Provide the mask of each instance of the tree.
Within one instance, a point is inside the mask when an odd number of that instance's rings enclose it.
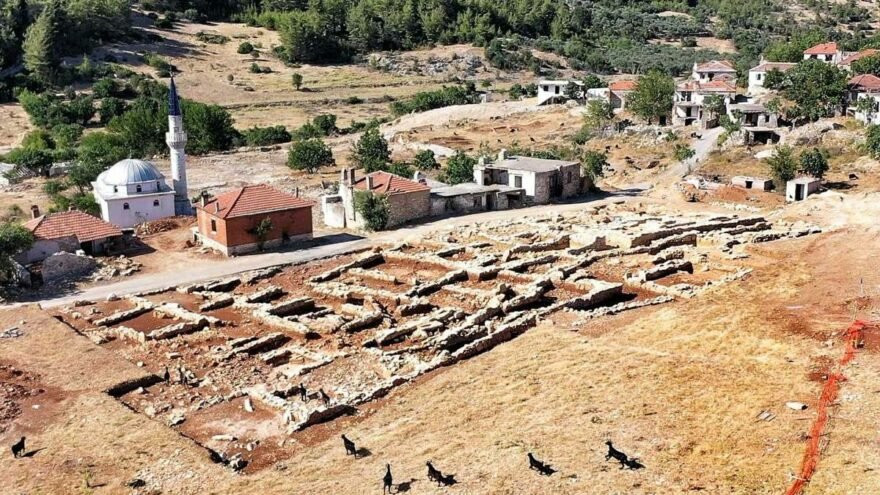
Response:
[[[580,101],[583,95],[583,91],[580,85],[573,81],[569,81],[564,90],[564,94],[567,98],[571,100]]]
[[[722,115],[726,113],[726,104],[725,99],[721,96],[713,93],[712,95],[706,96],[703,101],[703,109],[714,118]]]
[[[584,90],[588,89],[601,88],[608,87],[597,75],[593,74],[589,74],[582,80]]]
[[[584,115],[584,124],[590,131],[604,131],[613,123],[614,117],[613,106],[609,101],[601,100],[590,100],[587,105],[586,111]]]
[[[383,138],[378,129],[374,127],[366,131],[357,142],[353,151],[352,159],[368,173],[378,170],[382,170],[390,160],[390,152],[387,141]]]
[[[680,162],[683,162],[695,156],[695,151],[691,148],[685,144],[679,143],[675,143],[673,154],[675,159]]]
[[[96,170],[103,171],[129,155],[129,150],[126,146],[124,140],[120,135],[103,132],[95,132],[86,135],[83,137],[77,150],[77,162],[90,170]],[[91,181],[87,181],[82,185],[86,185]]]
[[[389,217],[389,204],[386,196],[374,193],[371,191],[358,191],[354,191],[354,209],[364,220],[366,228],[371,231],[379,231],[384,229],[387,225]]]
[[[477,160],[467,155],[461,151],[457,151],[448,161],[445,170],[442,172],[440,180],[453,185],[473,181],[474,173],[473,169],[477,162]]]
[[[414,166],[419,170],[425,171],[438,169],[439,165],[435,158],[435,154],[432,150],[426,149],[427,150],[422,150],[417,153],[414,158]]]
[[[829,166],[825,152],[817,148],[813,148],[803,151],[800,157],[801,166],[800,168],[802,172],[807,174],[816,178],[822,179],[829,168]]]
[[[269,234],[273,228],[273,224],[270,218],[266,217],[260,221],[258,225],[253,229],[253,235],[256,237],[258,249],[262,251]]]
[[[303,76],[299,73],[296,73],[292,74],[292,83],[296,90],[300,91],[303,85]]]
[[[294,143],[289,150],[288,159],[288,166],[295,170],[304,170],[310,173],[315,173],[321,167],[334,165],[335,163],[331,150],[324,142],[319,139],[306,139]]]
[[[336,122],[337,122],[337,117],[333,114],[324,114],[314,117],[312,122],[314,126],[320,130],[323,136],[329,136],[335,134],[338,130]]]
[[[34,242],[34,237],[33,233],[21,225],[14,223],[7,222],[0,224],[0,270],[8,273],[12,266],[12,258],[21,253],[30,249]]]
[[[28,29],[23,46],[25,67],[42,83],[50,83],[54,81],[56,75],[56,71],[60,64],[61,49],[59,45],[63,28],[64,16],[64,8],[60,4],[60,0],[49,0],[36,20]]]
[[[106,125],[113,118],[123,114],[126,110],[126,104],[124,100],[114,97],[102,98],[98,112],[101,123]]]
[[[588,150],[584,155],[582,159],[582,165],[583,175],[588,178],[594,183],[599,178],[603,175],[605,168],[609,166],[607,158],[607,154],[593,150]]]
[[[800,63],[785,74],[789,82],[785,90],[786,97],[795,103],[794,115],[814,121],[832,114],[842,106],[845,97],[847,86],[847,74],[836,66],[815,60],[808,60]]]
[[[864,57],[851,63],[851,70],[853,74],[867,74],[880,75],[880,55],[873,55]]]
[[[82,193],[86,192],[89,187],[106,168],[97,162],[77,162],[68,170],[67,180],[69,184],[75,186]]]
[[[767,163],[770,168],[772,174],[779,184],[784,184],[795,178],[798,166],[793,154],[792,148],[787,146],[778,146],[771,157],[767,158]]]
[[[876,159],[880,159],[880,126],[876,125],[870,125],[866,131],[866,140],[864,145],[865,149],[872,158]]]
[[[186,150],[189,153],[198,155],[215,151],[221,151],[229,149],[234,141],[239,135],[238,131],[233,127],[233,119],[226,109],[217,105],[210,105],[184,100],[182,106],[184,122],[188,135]],[[163,105],[163,115],[167,112],[167,108]],[[168,124],[162,122],[163,126]]]
[[[783,89],[787,82],[785,74],[778,69],[774,68],[766,73],[763,85],[764,88],[772,90],[779,90]]]
[[[633,113],[646,120],[649,124],[655,119],[661,119],[667,117],[672,109],[675,90],[675,84],[672,78],[658,71],[654,70],[639,79],[634,90],[629,99],[628,106]]]

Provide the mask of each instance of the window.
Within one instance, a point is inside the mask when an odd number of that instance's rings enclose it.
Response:
[[[514,176],[513,177],[514,187],[521,188],[522,186],[522,176],[516,175]]]
[[[136,188],[136,192],[138,192],[138,193],[142,192],[142,187],[141,185],[137,185]]]
[[[123,203],[123,210],[129,210],[130,208],[130,207],[129,203]]]
[[[757,73],[756,76],[756,80],[760,81],[762,79],[762,75],[761,73]]]
[[[216,233],[217,229],[216,220],[212,219],[210,222],[211,232],[212,232]]]
[[[157,199],[153,201],[153,206],[155,207],[159,207],[160,205],[160,201]]]
[[[113,193],[117,193],[118,191],[118,190],[117,186],[113,186]]]
[[[543,87],[543,91],[545,92],[549,92],[549,87],[548,85],[544,85]]]
[[[562,89],[558,86],[555,86],[555,94],[560,94],[560,89]]]

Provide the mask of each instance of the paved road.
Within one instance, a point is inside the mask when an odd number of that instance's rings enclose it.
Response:
[[[345,237],[340,235],[323,237],[325,244],[306,249],[250,255],[215,261],[200,261],[185,270],[178,268],[152,274],[139,275],[117,282],[85,289],[38,301],[42,307],[53,307],[68,304],[81,299],[97,300],[106,298],[110,294],[120,295],[154,290],[173,285],[183,285],[232,275],[247,271],[279,265],[303,262],[369,248],[380,244],[400,242],[421,237],[432,231],[452,226],[553,212],[571,211],[614,201],[627,200],[637,196],[637,192],[624,191],[618,194],[571,203],[540,206],[524,209],[496,211],[439,220],[433,222],[376,234],[366,238]]]

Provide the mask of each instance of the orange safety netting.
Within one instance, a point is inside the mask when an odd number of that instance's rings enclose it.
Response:
[[[806,483],[810,481],[817,467],[820,455],[820,441],[828,421],[828,408],[837,398],[841,382],[847,379],[838,371],[828,375],[817,405],[817,415],[810,432],[809,441],[802,462],[801,472],[786,492],[786,495],[799,495]],[[866,325],[861,321],[855,321],[848,329],[844,335],[846,342],[845,352],[839,363],[841,368],[851,362],[855,355],[856,349],[861,346],[863,331]]]

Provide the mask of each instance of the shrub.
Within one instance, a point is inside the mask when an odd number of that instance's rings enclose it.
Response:
[[[288,166],[295,170],[303,170],[314,174],[320,168],[324,166],[333,166],[335,162],[331,151],[324,142],[319,139],[307,139],[298,141],[291,146],[288,156]]]
[[[391,112],[396,116],[417,112],[422,112],[433,109],[456,105],[475,103],[477,95],[475,89],[471,86],[449,86],[435,91],[421,92],[416,94],[408,100],[402,101],[396,101],[391,104]]]
[[[346,103],[351,105],[355,105],[363,103],[364,101],[363,99],[357,96],[351,96],[346,99]]]
[[[254,50],[254,46],[249,42],[246,41],[241,43],[240,44],[237,50],[237,53],[242,54],[249,54],[253,52]]]
[[[685,161],[691,158],[695,155],[695,151],[691,148],[685,144],[680,143],[676,143],[674,146],[673,157],[678,161]]]
[[[407,178],[412,178],[415,172],[413,168],[408,164],[404,162],[393,162],[386,165],[385,171],[392,174]]]
[[[159,19],[155,21],[154,26],[159,29],[171,29],[174,27],[173,22],[169,16],[164,17]]]
[[[365,226],[369,231],[379,231],[384,229],[387,225],[389,217],[389,208],[387,196],[375,194],[370,191],[355,191],[354,196],[354,207],[356,212],[361,215],[364,220]]]
[[[228,43],[230,39],[226,36],[220,34],[214,33],[210,33],[201,31],[196,34],[196,39],[199,41],[210,44],[223,44]]]
[[[298,73],[294,73],[291,77],[293,86],[294,86],[297,91],[300,91],[303,85],[303,77],[302,75]]]
[[[118,95],[119,89],[117,81],[111,78],[102,78],[94,84],[92,88],[94,96],[98,98],[105,98]]]
[[[333,114],[322,114],[315,117],[312,122],[315,127],[319,129],[324,136],[329,136],[337,133],[338,129],[336,123],[338,118]]]
[[[29,249],[34,244],[34,236],[32,232],[19,224],[13,223],[4,223],[0,225],[0,270],[7,271],[11,269],[13,257]]]
[[[473,181],[473,169],[476,164],[476,159],[473,158],[460,151],[459,151],[449,159],[445,168],[440,177],[440,181],[452,184],[458,184]]]
[[[175,70],[175,67],[162,57],[156,54],[151,52],[147,52],[144,56],[144,62],[148,65],[160,71],[164,71],[169,73]]]
[[[310,122],[308,122],[292,133],[292,140],[301,140],[324,137],[320,129]]]
[[[382,170],[390,160],[390,152],[387,141],[383,138],[378,129],[374,127],[366,131],[357,142],[354,149],[352,158],[354,162],[364,169],[368,173],[378,170]]]
[[[864,146],[866,152],[874,159],[880,159],[880,126],[876,125],[870,125],[866,131],[866,140]]]
[[[52,140],[53,140],[57,148],[69,148],[75,146],[82,136],[83,132],[83,126],[76,124],[58,124],[51,129]]]
[[[419,170],[425,171],[438,169],[439,165],[435,158],[435,153],[430,150],[420,150],[415,156],[413,164]]]
[[[816,148],[803,151],[800,157],[801,171],[807,174],[820,179],[823,178],[829,167],[828,160],[824,151]]]
[[[126,110],[126,105],[124,100],[113,97],[109,97],[101,100],[101,104],[98,113],[102,124],[108,124],[112,118],[123,114]]]
[[[50,150],[22,148],[16,148],[6,154],[4,160],[14,164],[24,169],[39,175],[45,175],[53,162],[53,155]]]
[[[582,161],[582,167],[584,175],[594,182],[603,175],[605,169],[608,165],[607,154],[589,149],[585,154]]]
[[[798,167],[796,160],[794,158],[792,148],[785,146],[778,146],[771,157],[766,160],[772,174],[777,181],[777,183],[782,185],[795,178]],[[784,190],[783,186],[780,190]]]
[[[283,125],[277,126],[263,127],[254,127],[244,132],[243,136],[248,146],[265,146],[288,142],[293,138]]]

